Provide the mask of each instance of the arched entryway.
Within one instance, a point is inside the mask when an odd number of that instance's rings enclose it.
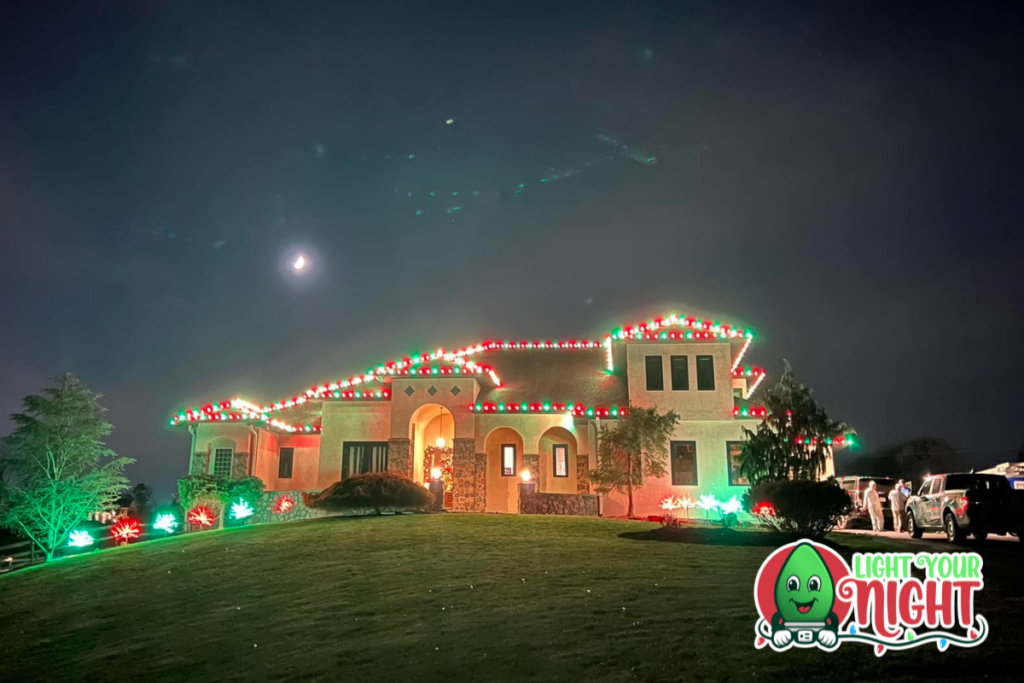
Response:
[[[538,484],[537,490],[546,493],[577,494],[576,456],[578,451],[576,437],[571,431],[563,427],[551,427],[541,435],[538,445],[540,467],[539,472],[534,473]]]
[[[450,410],[438,404],[424,404],[414,411],[410,419],[409,434],[413,458],[412,477],[418,484],[429,480],[431,468],[436,466],[443,470],[442,475],[448,485],[446,488],[451,489],[451,470],[450,466],[455,429],[454,417]]]
[[[516,430],[509,427],[498,427],[491,431],[485,439],[485,450],[487,458],[486,481],[486,512],[518,513],[519,504],[518,487],[523,466],[524,440]]]

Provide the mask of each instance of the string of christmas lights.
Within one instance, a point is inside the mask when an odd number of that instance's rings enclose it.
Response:
[[[613,419],[628,413],[628,409],[615,406],[587,406],[575,403],[558,403],[546,401],[544,402],[499,403],[490,402],[478,403],[468,405],[469,412],[485,413],[570,413],[575,416],[597,417]]]
[[[733,417],[750,418],[762,418],[767,417],[768,413],[766,408],[762,407],[745,407],[741,408],[736,405],[733,409]]]
[[[487,374],[500,388],[501,380],[492,368],[467,361],[466,357],[493,350],[588,349],[606,347],[608,371],[613,373],[612,340],[681,340],[746,339],[744,344],[731,369],[735,370],[754,337],[753,331],[715,321],[709,321],[671,314],[665,317],[615,329],[603,340],[539,340],[503,341],[489,340],[454,351],[445,351],[442,347],[431,353],[414,355],[369,369],[363,375],[311,387],[300,396],[295,396],[261,407],[249,404],[252,413],[268,414],[302,405],[312,399],[328,398],[357,400],[366,399],[390,399],[390,390],[370,391],[342,391],[350,388],[396,376]],[[185,422],[254,419],[220,413],[242,399],[235,399],[180,412],[169,421],[173,427]],[[442,360],[455,366],[422,368],[418,366]],[[294,431],[314,431],[312,424],[301,427],[293,425]],[[670,327],[690,328],[685,331],[668,331]]]

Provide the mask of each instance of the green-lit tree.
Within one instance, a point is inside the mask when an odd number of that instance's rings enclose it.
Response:
[[[49,561],[67,540],[71,532],[92,512],[108,509],[129,484],[123,473],[132,459],[118,456],[106,446],[103,440],[114,428],[103,418],[106,411],[99,403],[101,396],[93,392],[75,376],[69,373],[55,380],[56,384],[43,390],[42,395],[27,396],[23,401],[23,411],[10,416],[16,429],[2,441],[4,482],[0,482],[0,523],[26,536],[41,548]]]
[[[630,408],[628,413],[620,417],[614,427],[604,423],[600,433],[598,449],[598,467],[590,473],[599,493],[606,493],[612,490],[627,494],[628,504],[627,516],[634,516],[633,490],[642,485],[643,477],[665,477],[669,440],[680,418],[673,410],[660,415],[656,408]]]
[[[752,485],[784,479],[803,480],[815,480],[825,472],[827,462],[833,455],[832,441],[836,437],[853,433],[845,423],[833,420],[817,402],[811,389],[795,380],[792,370],[787,360],[783,375],[777,384],[765,392],[764,404],[768,412],[766,419],[753,431],[744,428],[745,441],[740,459],[740,472]]]

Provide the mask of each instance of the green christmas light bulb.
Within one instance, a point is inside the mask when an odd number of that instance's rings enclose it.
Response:
[[[835,586],[827,565],[819,552],[811,543],[803,542],[794,548],[783,565],[776,582],[774,594],[778,611],[771,619],[774,643],[782,648],[795,638],[797,643],[811,643],[816,640],[827,648],[836,644],[838,633],[838,619],[833,610],[835,595]]]

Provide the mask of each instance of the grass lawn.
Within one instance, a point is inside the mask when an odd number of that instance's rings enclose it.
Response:
[[[753,580],[760,564],[773,548],[758,544],[761,534],[740,533],[739,542],[644,542],[619,535],[655,528],[648,523],[572,518],[484,515],[434,515],[325,520],[253,527],[167,539],[72,558],[0,577],[0,681],[567,681],[658,681],[679,680],[782,681],[969,680],[1017,676],[1024,653],[1024,589],[1020,543],[990,543],[985,550],[986,585],[976,604],[992,626],[989,640],[977,650],[923,648],[876,658],[867,647],[847,643],[838,652],[754,650]],[[906,542],[839,535],[840,551],[908,549]],[[945,549],[945,545],[926,543],[917,549]]]

